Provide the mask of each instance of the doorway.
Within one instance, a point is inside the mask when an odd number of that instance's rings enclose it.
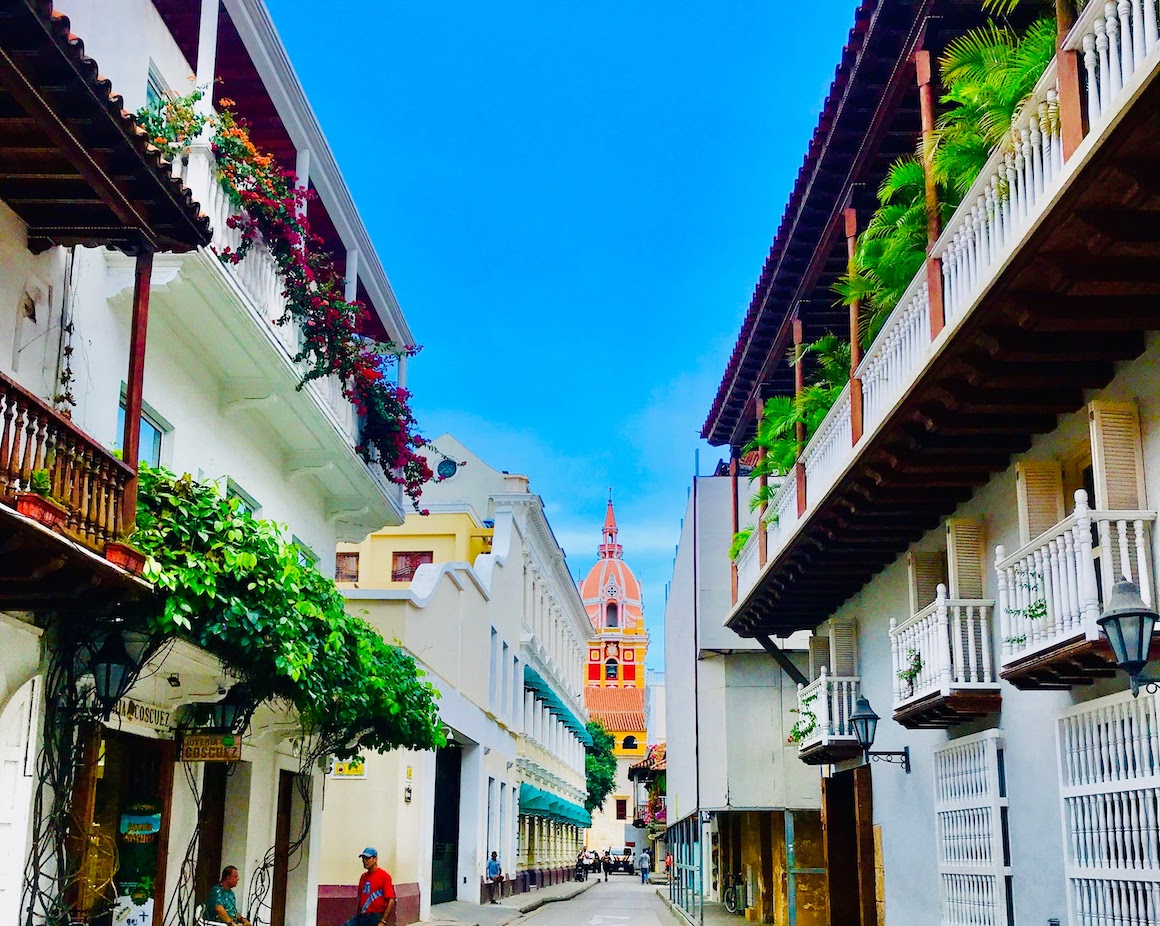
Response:
[[[823,824],[825,851],[824,867],[827,872],[827,885],[831,922],[848,923],[854,926],[878,926],[875,880],[874,842],[872,816],[870,768],[863,766],[850,771],[840,772],[822,780]]]
[[[227,784],[230,765],[226,763],[204,763],[201,799],[201,811],[199,819],[198,856],[195,877],[195,899],[208,897],[210,889],[220,878],[223,865],[223,845]]]
[[[16,910],[20,902],[21,888],[28,852],[27,837],[30,805],[35,779],[35,738],[32,733],[36,712],[36,679],[24,684],[13,696],[0,714],[0,858],[7,863],[0,867],[0,910]]]
[[[456,900],[457,894],[457,877],[462,751],[456,745],[437,750],[436,757],[433,842],[431,884],[431,900],[433,904]]]

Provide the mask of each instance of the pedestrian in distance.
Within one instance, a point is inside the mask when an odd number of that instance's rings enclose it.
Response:
[[[491,894],[490,904],[498,904],[496,897],[497,891],[502,898],[503,872],[496,851],[492,851],[490,858],[487,863],[487,878],[490,883]]]
[[[204,905],[203,914],[205,920],[212,923],[221,923],[227,926],[251,926],[250,921],[237,913],[236,897],[233,889],[240,880],[237,867],[230,865],[223,869],[220,881],[212,887]]]
[[[342,926],[386,926],[396,906],[396,896],[391,877],[385,870],[379,866],[377,849],[367,846],[360,855],[364,871],[359,881],[357,897],[358,908],[356,914]]]
[[[647,883],[651,865],[651,859],[649,850],[645,849],[638,858],[638,866],[641,877],[641,884]]]
[[[606,849],[601,860],[601,864],[604,875],[604,881],[608,882],[608,877],[612,869],[612,860],[610,851]]]

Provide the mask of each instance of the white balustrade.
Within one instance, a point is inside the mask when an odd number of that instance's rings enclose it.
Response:
[[[1063,166],[1056,67],[1053,61],[1015,117],[1008,142],[994,151],[934,246],[933,253],[942,262],[944,317],[948,323],[965,311],[974,297],[993,276],[993,269],[1000,264],[1011,246],[1041,210],[1053,191]]]
[[[1158,46],[1158,17],[1156,0],[1120,0],[1116,2],[1094,0],[1087,5],[1064,43],[1064,47],[1080,53],[1089,125],[1096,129],[1119,101],[1125,87],[1129,85],[1134,74],[1146,67],[1146,62]]]
[[[890,628],[895,710],[934,693],[949,694],[954,689],[998,688],[994,667],[991,617],[994,607],[994,600],[948,599],[946,585],[939,584],[935,601],[901,624],[891,619]]]
[[[1128,691],[1079,705],[1059,715],[1057,722],[1059,777],[1070,923],[1148,926],[1160,920],[1160,786],[1160,704],[1155,694],[1142,691],[1137,699]]]
[[[768,507],[769,515],[769,522],[766,528],[767,534],[767,560],[772,560],[786,544],[798,520],[797,497],[797,481],[793,471],[783,477]]]
[[[806,497],[807,507],[815,505],[829,491],[837,477],[849,462],[853,454],[851,435],[851,404],[849,384],[847,384],[834,403],[805,448],[801,458],[806,474]]]
[[[223,267],[248,298],[254,311],[267,323],[275,338],[289,358],[297,356],[303,345],[302,328],[295,320],[287,318],[284,280],[273,257],[264,243],[259,239],[252,246],[244,258],[237,263],[223,262]],[[185,156],[174,159],[173,170],[188,186],[210,220],[212,229],[211,249],[217,254],[236,253],[242,242],[242,232],[230,226],[230,220],[243,214],[233,204],[218,180],[216,162],[208,145],[194,144]],[[357,414],[337,377],[329,376],[309,382],[306,388],[329,413],[342,434],[353,444],[357,442]],[[305,364],[298,363],[299,372],[305,372]]]
[[[863,399],[863,429],[867,434],[874,429],[888,410],[914,379],[917,371],[923,366],[930,350],[930,307],[928,286],[923,268],[915,278],[874,340],[855,374],[862,381]]]
[[[737,559],[738,594],[741,598],[756,583],[760,569],[758,552],[760,527],[755,527],[744,545]]]
[[[809,720],[813,718],[812,728],[798,741],[799,752],[819,743],[824,746],[836,741],[855,741],[854,731],[850,720],[859,692],[859,676],[829,676],[827,668],[823,666],[817,679],[805,686],[798,685],[798,723],[810,727]]]
[[[1137,583],[1145,602],[1152,603],[1153,575],[1150,559],[1151,529],[1157,514],[1151,511],[1090,511],[1085,490],[1075,492],[1075,512],[1008,557],[1002,545],[996,548],[996,570],[1002,642],[1003,665],[1075,637],[1100,638],[1096,621],[1115,581],[1122,577]]]

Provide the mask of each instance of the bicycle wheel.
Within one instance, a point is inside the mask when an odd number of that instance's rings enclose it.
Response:
[[[738,914],[738,893],[736,887],[731,886],[724,891],[724,903],[727,910],[730,914]]]

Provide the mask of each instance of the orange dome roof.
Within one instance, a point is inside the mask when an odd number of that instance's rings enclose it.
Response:
[[[616,541],[618,532],[612,501],[610,497],[606,513],[602,542],[599,547],[599,558],[579,585],[580,594],[593,626],[600,630],[606,629],[602,619],[607,604],[614,601],[619,611],[616,629],[621,632],[632,629],[643,629],[643,608],[640,583],[623,558],[623,547]]]

